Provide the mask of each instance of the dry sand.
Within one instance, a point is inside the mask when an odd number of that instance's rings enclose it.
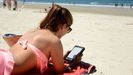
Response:
[[[74,22],[72,26],[73,31],[69,34],[68,34],[61,39],[63,44],[63,45],[65,51],[71,49],[75,45],[80,45],[85,47],[86,49],[83,56],[83,60],[96,66],[97,72],[96,72],[91,75],[133,75],[133,14],[132,16],[133,9],[117,8],[108,8],[84,7],[86,8],[81,7],[80,9],[75,7],[69,6],[68,9],[70,9],[72,13],[74,20]],[[26,6],[20,8],[16,11],[9,11],[6,7],[5,9],[1,7],[0,10],[0,34],[10,33],[21,34],[30,29],[38,26],[40,21],[47,14],[45,13],[41,13],[44,12],[44,8],[41,6],[39,7],[42,7],[38,9],[34,9],[38,7],[39,6],[35,7],[34,7],[30,5],[26,9]],[[4,40],[0,36],[0,48],[4,48],[8,49],[8,47]],[[48,5],[47,8],[49,7]],[[93,11],[88,11],[91,10]]]

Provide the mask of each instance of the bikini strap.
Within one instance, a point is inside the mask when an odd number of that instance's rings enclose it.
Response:
[[[47,58],[43,53],[44,52],[42,52],[37,48],[31,44],[28,44],[28,45],[33,51],[37,57],[37,68],[40,68],[41,73],[43,73],[47,68],[48,59]]]
[[[23,47],[25,51],[27,48],[28,47],[30,47],[35,55],[36,55],[37,61],[37,68],[39,68],[41,73],[43,73],[47,68],[48,59],[47,58],[44,54],[44,53],[40,51],[42,50],[40,50],[31,44],[29,44],[27,40],[23,41],[18,41],[17,43],[21,45],[22,47],[22,49]]]
[[[24,50],[26,50],[28,46],[27,43],[29,42],[26,40],[24,41],[18,41],[17,43],[21,45]]]

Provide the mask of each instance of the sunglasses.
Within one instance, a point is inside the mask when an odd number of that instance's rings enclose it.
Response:
[[[67,33],[71,32],[72,30],[72,28],[70,26],[67,31]]]

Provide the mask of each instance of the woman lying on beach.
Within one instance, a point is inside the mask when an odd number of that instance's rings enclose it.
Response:
[[[45,18],[41,21],[40,26],[36,29],[31,30],[22,35],[16,44],[15,44],[8,50],[0,49],[0,75],[8,75],[12,74],[15,75],[15,74],[19,75],[28,71],[36,67],[40,70],[41,73],[45,72],[46,68],[47,70],[49,60],[52,62],[55,69],[57,73],[60,73],[64,71],[64,64],[63,49],[62,44],[60,39],[66,34],[70,32],[72,30],[71,27],[73,21],[72,16],[68,9],[62,7],[54,4]]]

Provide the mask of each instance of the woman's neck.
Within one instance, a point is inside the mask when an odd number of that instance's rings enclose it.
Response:
[[[55,32],[50,31],[49,29],[44,29],[47,31],[58,37],[60,39],[62,37],[59,31]]]
[[[51,32],[60,39],[62,37],[59,32]]]

